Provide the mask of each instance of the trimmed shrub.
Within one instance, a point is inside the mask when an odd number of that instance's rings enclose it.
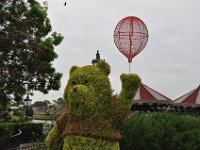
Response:
[[[104,61],[100,61],[95,65],[89,65],[81,67],[73,66],[70,70],[70,76],[64,92],[64,96],[68,113],[59,119],[57,120],[56,124],[49,133],[46,139],[46,145],[49,150],[54,150],[62,144],[62,139],[64,143],[63,149],[66,150],[70,149],[75,150],[104,150],[102,149],[111,150],[119,150],[119,140],[121,136],[119,132],[119,128],[123,123],[127,117],[131,106],[131,102],[141,82],[141,80],[139,76],[135,74],[122,74],[120,77],[122,84],[122,89],[119,95],[116,95],[113,99],[112,94],[111,85],[108,76],[110,73],[110,68],[109,64]]]
[[[49,150],[51,149],[52,150],[62,150],[64,141],[63,140],[63,139],[60,132],[57,130],[59,130],[57,125],[55,125],[51,130],[47,137],[46,136],[45,143]]]
[[[120,130],[122,137],[120,141],[120,149],[123,150],[180,150],[200,150],[200,118],[192,116],[181,115],[166,113],[150,113],[148,114],[138,114],[131,117],[127,120]]]
[[[119,144],[113,141],[109,141],[101,139],[90,138],[86,137],[74,136],[67,136],[64,141],[65,141],[64,144],[63,150],[118,150],[119,148]],[[77,145],[77,141],[79,142]]]

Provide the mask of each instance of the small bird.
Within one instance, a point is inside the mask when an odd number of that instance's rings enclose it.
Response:
[[[65,0],[64,6],[66,6],[66,2]]]

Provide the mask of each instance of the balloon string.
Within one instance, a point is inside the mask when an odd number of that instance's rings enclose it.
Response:
[[[130,61],[129,63],[129,75],[130,73]]]

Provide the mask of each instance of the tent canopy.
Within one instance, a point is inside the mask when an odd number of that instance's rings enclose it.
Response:
[[[135,96],[133,100],[133,103],[172,103],[172,100],[169,98],[160,93],[153,89],[142,83],[138,89]]]
[[[175,104],[179,104],[194,105],[200,105],[200,84],[198,87],[194,89],[189,92],[178,98],[174,101]]]

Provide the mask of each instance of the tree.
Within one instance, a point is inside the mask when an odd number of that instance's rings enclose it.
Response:
[[[48,100],[44,100],[45,104],[46,102],[48,106],[49,105],[52,103]]]
[[[64,105],[65,107],[66,103],[65,105],[65,100],[62,98],[58,98],[57,100],[53,100],[54,103],[58,105]]]
[[[62,113],[66,111],[66,104],[64,99],[62,98],[58,98],[57,100],[53,100],[53,101],[55,104],[56,109],[57,113]]]
[[[37,101],[31,106],[34,107],[48,107],[48,104],[46,102],[42,101]]]
[[[62,35],[52,31],[52,29],[49,18],[47,16],[47,2],[42,5],[35,0],[0,0],[0,15],[1,13],[0,22],[0,110],[4,109],[9,101],[13,99],[17,102],[20,102],[25,94],[32,93],[37,90],[42,92],[46,94],[51,90],[58,90],[60,87],[60,80],[63,74],[56,72],[56,71],[52,63],[57,56],[56,52],[54,51],[55,47],[60,44],[63,38]]]
[[[44,114],[45,113],[46,114],[48,110],[48,103],[44,101],[37,101],[31,106],[33,107],[37,107],[37,113],[43,113]]]

